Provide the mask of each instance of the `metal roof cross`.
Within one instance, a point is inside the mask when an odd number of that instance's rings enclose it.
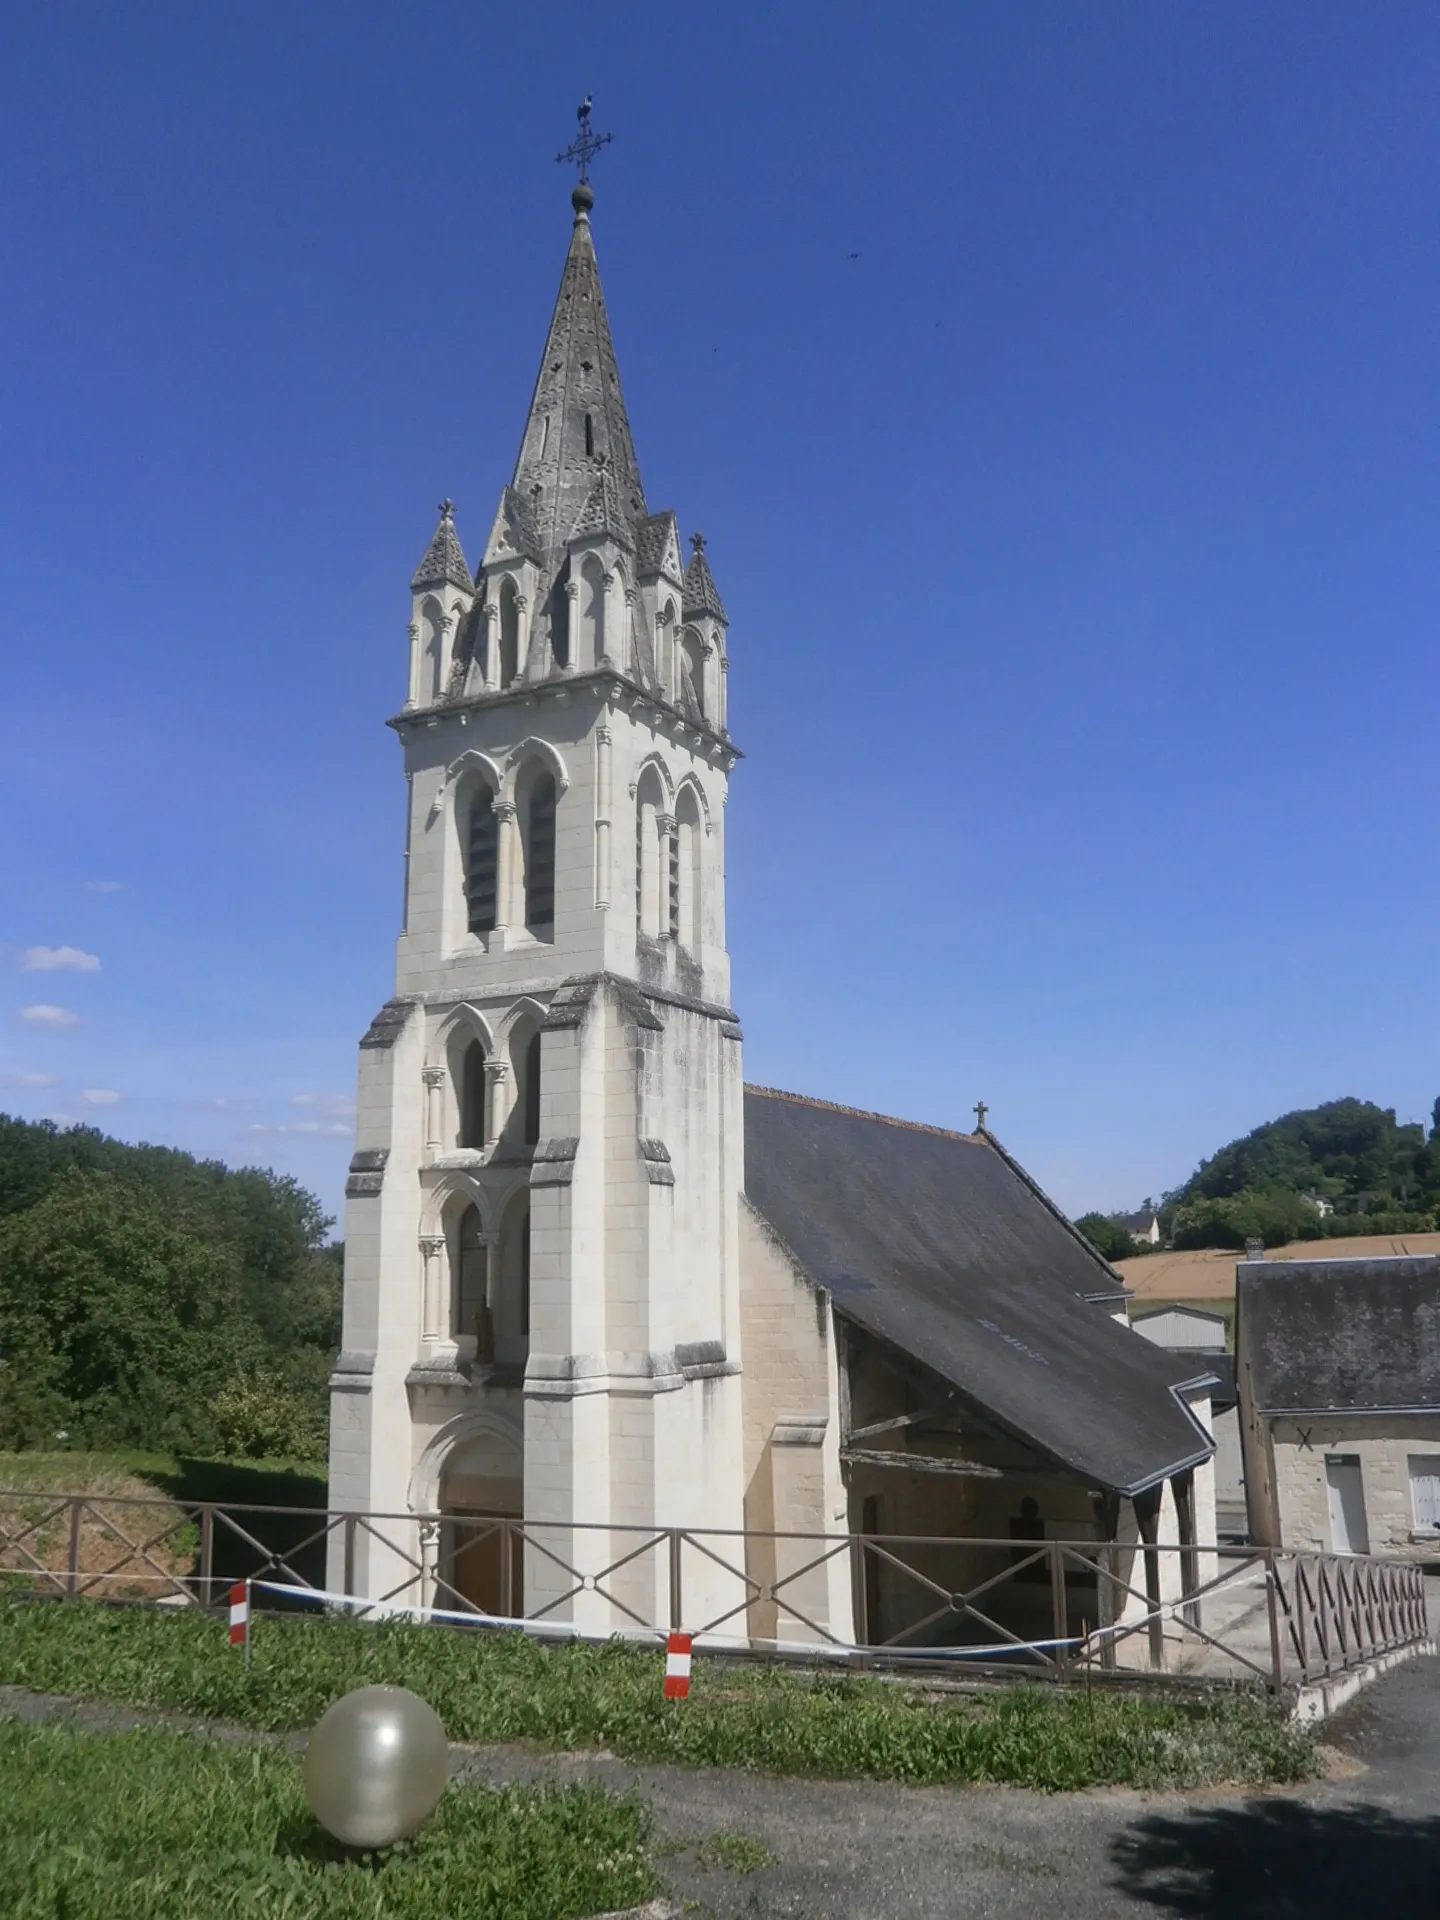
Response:
[[[588,184],[588,164],[597,151],[613,139],[613,133],[595,134],[589,125],[593,98],[588,94],[577,112],[579,131],[576,140],[566,149],[556,156],[557,163],[573,162],[578,165],[580,184]]]

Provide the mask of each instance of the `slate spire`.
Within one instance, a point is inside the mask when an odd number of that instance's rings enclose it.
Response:
[[[582,516],[593,521],[598,506],[616,534],[633,541],[634,524],[646,514],[645,502],[596,260],[589,216],[595,195],[585,182],[571,192],[575,216],[572,238],[512,482],[539,545],[548,555],[579,531]]]
[[[454,525],[453,502],[447,498],[440,507],[441,520],[411,583],[412,592],[450,584],[460,587],[468,593],[474,591],[474,584]]]

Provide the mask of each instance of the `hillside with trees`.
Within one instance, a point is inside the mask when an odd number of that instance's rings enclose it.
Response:
[[[1434,1230],[1440,1206],[1440,1100],[1435,1101],[1429,1130],[1419,1123],[1398,1123],[1395,1111],[1352,1097],[1281,1115],[1228,1144],[1203,1162],[1187,1182],[1165,1196],[1158,1211],[1164,1240],[1178,1248],[1242,1248],[1252,1238],[1274,1247],[1295,1240]],[[1117,1218],[1092,1212],[1075,1223],[1109,1259],[1149,1250],[1132,1243]]]
[[[31,1123],[0,1114],[0,1450],[63,1445],[248,1456],[324,1457],[328,1379],[340,1329],[340,1248],[324,1244],[330,1224],[316,1199],[292,1180],[258,1168],[235,1170],[170,1149],[127,1145],[90,1128]]]

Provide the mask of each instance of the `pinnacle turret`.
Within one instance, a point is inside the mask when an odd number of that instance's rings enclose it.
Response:
[[[728,619],[705,555],[705,536],[698,532],[691,537],[693,554],[685,573],[683,587],[683,613],[686,618],[708,615],[728,626]]]
[[[460,587],[467,593],[474,592],[474,583],[454,525],[452,502],[447,498],[440,506],[441,520],[411,583],[412,593],[449,584]]]

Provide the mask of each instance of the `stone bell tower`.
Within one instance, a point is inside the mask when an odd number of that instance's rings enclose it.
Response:
[[[742,1510],[737,1210],[743,1176],[741,1034],[731,1007],[725,934],[724,829],[728,776],[738,757],[726,726],[727,620],[699,534],[686,561],[675,514],[646,506],[590,230],[593,195],[581,172],[568,255],[518,455],[472,579],[448,501],[412,584],[408,699],[391,723],[403,747],[408,795],[405,902],[393,993],[361,1041],[357,1148],[347,1189],[344,1349],[332,1379],[331,1506],[358,1512],[447,1515],[406,1535],[433,1593],[452,1585],[492,1612],[557,1604],[553,1618],[615,1625],[614,1600],[650,1610],[666,1570],[653,1553],[587,1590],[534,1546],[505,1578],[458,1550],[475,1515],[512,1514],[571,1567],[594,1575],[655,1525],[740,1527]],[[352,1527],[348,1554],[335,1544],[329,1578],[376,1596],[408,1578],[405,1556]]]

